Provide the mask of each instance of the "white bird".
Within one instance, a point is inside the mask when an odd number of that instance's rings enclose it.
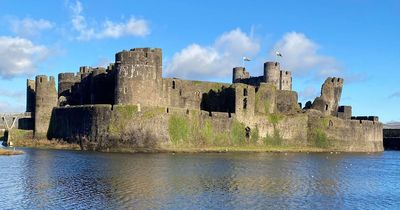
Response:
[[[243,61],[251,61],[251,59],[247,57],[243,57]]]
[[[276,52],[276,56],[281,57],[283,57],[281,53],[277,51]]]

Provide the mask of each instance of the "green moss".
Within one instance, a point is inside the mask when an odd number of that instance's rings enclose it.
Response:
[[[274,114],[269,114],[268,117],[268,121],[274,125],[274,126],[278,124],[280,120],[281,121],[283,119],[283,115],[282,115],[278,113],[272,113]]]
[[[201,130],[201,134],[203,141],[206,145],[212,145],[214,142],[214,137],[215,137],[213,128],[212,123],[210,120],[206,120],[203,125]]]
[[[136,105],[116,105],[118,106],[114,106],[110,122],[109,129],[110,134],[115,135],[117,135],[121,134],[125,126],[134,116],[137,113],[138,109]]]
[[[244,124],[237,121],[234,121],[232,125],[231,138],[233,146],[234,145],[241,145],[245,143],[246,141],[246,137],[245,126]]]
[[[313,141],[315,146],[321,148],[325,148],[329,146],[329,141],[327,136],[325,132],[321,129],[316,129],[314,135]]]
[[[142,115],[144,119],[150,119],[160,115],[164,113],[165,112],[164,108],[160,107],[156,107],[158,108],[153,108],[145,111],[144,113],[143,111],[143,115]]]
[[[187,142],[189,135],[189,127],[188,120],[186,117],[177,115],[172,115],[169,120],[168,125],[168,129],[171,140],[174,144],[178,144],[180,143]]]
[[[251,134],[250,141],[251,144],[257,144],[257,142],[259,138],[259,131],[257,126],[255,129],[251,130]]]
[[[327,135],[325,131],[325,130],[329,125],[329,121],[332,119],[329,117],[322,117],[324,118],[320,118],[310,121],[309,127],[308,138],[310,142],[311,140],[311,145],[320,148],[326,148],[330,146],[330,140]]]
[[[279,129],[275,128],[274,127],[273,135],[269,136],[268,134],[264,139],[264,143],[265,145],[274,146],[281,146],[282,144],[282,140],[283,140],[280,134],[280,133]]]

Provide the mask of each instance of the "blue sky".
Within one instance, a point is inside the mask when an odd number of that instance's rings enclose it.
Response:
[[[79,1],[47,0],[30,2],[19,0],[0,0],[0,112],[16,112],[25,110],[25,92],[26,78],[32,78],[38,74],[55,75],[61,72],[76,72],[81,65],[101,66],[113,61],[115,52],[136,47],[156,47],[163,48],[163,68],[164,76],[198,80],[230,82],[232,67],[241,65],[243,55],[253,59],[245,65],[253,76],[261,75],[263,62],[276,58],[272,55],[277,50],[283,53],[283,58],[279,58],[282,67],[293,72],[293,89],[298,91],[301,103],[312,100],[319,94],[321,85],[327,76],[339,76],[345,79],[341,105],[353,105],[353,115],[378,115],[383,122],[400,121],[400,87],[399,83],[400,73],[400,1],[343,0],[331,1],[245,1],[213,1],[209,0],[195,1],[107,1],[83,0]]]

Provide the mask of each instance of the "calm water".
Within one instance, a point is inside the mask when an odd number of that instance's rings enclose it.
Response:
[[[248,154],[244,153],[234,154],[112,154],[84,152],[25,149],[26,154],[18,156],[0,156],[0,209],[87,209],[91,208],[102,209],[119,209],[123,208],[142,209],[294,209],[335,209],[339,208],[354,209],[363,209],[400,208],[400,152],[390,151],[377,154],[308,154],[290,153],[286,154],[268,153]]]

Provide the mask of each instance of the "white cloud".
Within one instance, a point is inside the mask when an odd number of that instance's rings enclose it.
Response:
[[[47,20],[41,19],[36,20],[34,19],[29,18],[25,18],[23,19],[12,19],[10,20],[11,28],[12,31],[19,36],[24,37],[37,36],[42,30],[46,30],[50,29],[54,27],[54,23],[51,22]]]
[[[287,68],[296,74],[302,76],[311,73],[315,76],[320,77],[333,76],[337,76],[342,74],[342,69],[339,64],[337,60],[333,57],[319,54],[318,49],[319,51],[320,46],[305,36],[304,34],[295,32],[287,33],[278,41],[270,52],[270,56],[275,56],[275,52],[278,51],[282,53],[283,57],[280,59],[283,67]]]
[[[102,23],[100,28],[96,28],[88,24],[85,17],[82,13],[83,11],[83,7],[80,1],[76,1],[76,3],[70,6],[72,13],[72,17],[71,22],[74,30],[78,32],[77,39],[87,41],[92,39],[115,38],[119,38],[125,36],[133,36],[142,37],[146,36],[150,33],[150,29],[147,21],[143,19],[139,19],[132,17],[126,22],[114,22],[107,20]]]
[[[5,78],[11,78],[16,76],[27,75],[31,74],[36,70],[38,63],[46,59],[49,54],[49,50],[44,46],[40,45],[36,45],[29,40],[22,38],[16,37],[0,36],[0,77]]]
[[[213,44],[209,46],[203,46],[194,43],[174,54],[171,61],[167,65],[167,75],[189,79],[206,79],[211,77],[218,78],[223,78],[231,75],[233,67],[241,65],[241,60],[243,56],[253,57],[260,51],[260,43],[246,34],[239,29],[236,29],[223,34],[215,40]]]

